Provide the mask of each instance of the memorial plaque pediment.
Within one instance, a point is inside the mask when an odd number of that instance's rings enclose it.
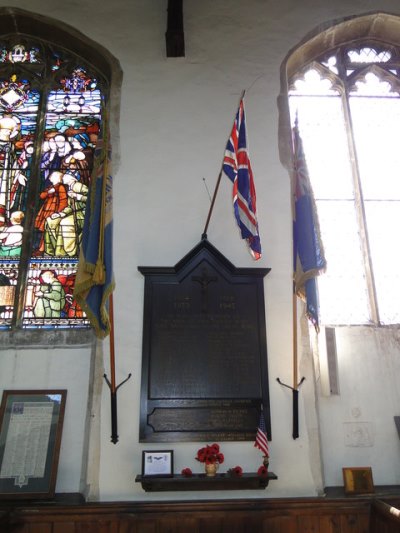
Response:
[[[269,434],[270,423],[265,315],[263,280],[269,270],[265,268],[237,268],[205,239],[173,267],[139,267],[139,271],[145,276],[145,287],[140,435],[140,442],[200,441],[205,440],[253,440],[258,423],[260,410],[262,404]]]

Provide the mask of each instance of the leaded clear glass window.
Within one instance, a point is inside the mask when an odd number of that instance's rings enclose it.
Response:
[[[25,328],[66,327],[88,327],[88,319],[73,297],[73,292],[85,211],[93,165],[93,156],[101,124],[107,87],[106,82],[95,68],[76,55],[64,49],[57,49],[44,42],[21,39],[0,41],[0,329],[21,326]]]
[[[372,42],[364,42],[340,47],[307,64],[289,80],[289,105],[292,125],[297,117],[318,212],[321,232],[327,260],[327,272],[318,279],[320,302],[321,322],[328,325],[353,324],[400,324],[400,275],[399,264],[400,254],[395,235],[400,224],[400,152],[398,146],[400,127],[400,56],[397,48]]]

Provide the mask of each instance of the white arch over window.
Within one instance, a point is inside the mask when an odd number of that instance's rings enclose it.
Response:
[[[399,253],[392,237],[400,223],[399,153],[396,145],[400,127],[400,17],[383,13],[371,13],[342,20],[317,29],[304,39],[302,43],[288,54],[281,71],[280,118],[280,153],[282,162],[290,171],[292,163],[291,142],[291,128],[297,115],[320,221],[320,226],[328,265],[326,274],[318,280],[321,310],[321,322],[326,325],[370,324],[385,325],[400,323],[398,303],[400,296]]]

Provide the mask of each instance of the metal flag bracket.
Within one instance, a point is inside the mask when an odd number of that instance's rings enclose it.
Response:
[[[117,393],[118,389],[130,379],[132,374],[129,373],[128,377],[117,386],[113,385],[109,380],[105,373],[103,376],[110,390],[111,398],[111,429],[112,427],[111,442],[115,445],[118,441],[117,415]]]
[[[116,387],[115,370],[115,359],[114,336],[113,300],[113,296],[111,292],[109,299],[109,303],[110,331],[110,366],[111,380],[108,379],[106,374],[102,374],[110,390],[111,396],[111,429],[112,427],[111,441],[114,445],[118,442],[117,413],[117,390],[130,379],[132,373],[129,373],[128,377],[117,386]]]
[[[293,439],[299,438],[298,408],[298,398],[299,388],[305,380],[307,378],[302,377],[300,381],[295,388],[282,382],[279,377],[276,379],[279,384],[283,386],[292,390],[293,408],[293,431],[292,433]]]

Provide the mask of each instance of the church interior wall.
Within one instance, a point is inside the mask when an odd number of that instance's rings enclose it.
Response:
[[[312,1],[206,0],[184,0],[185,58],[166,58],[165,41],[168,1],[152,2],[145,0],[84,1],[8,0],[7,5],[56,19],[80,31],[105,48],[119,60],[123,74],[119,117],[112,117],[115,134],[114,199],[114,271],[116,282],[114,301],[116,377],[118,383],[132,373],[131,379],[118,390],[118,444],[110,443],[110,393],[101,375],[110,373],[108,340],[83,346],[3,348],[0,354],[0,389],[68,388],[66,412],[56,492],[83,492],[90,500],[181,500],[218,498],[308,496],[322,495],[324,486],[342,485],[342,466],[372,466],[375,484],[400,484],[400,443],[392,417],[400,414],[399,332],[372,328],[342,328],[337,330],[339,395],[324,395],[319,370],[305,341],[301,342],[299,375],[306,377],[300,392],[300,438],[293,440],[291,392],[277,384],[276,378],[292,383],[291,211],[288,173],[280,161],[278,142],[280,70],[285,57],[306,35],[330,21],[378,9],[400,15],[400,8],[395,0],[366,3],[360,0]],[[279,476],[265,491],[145,493],[134,477],[141,472],[142,449],[165,449],[163,444],[139,444],[140,375],[141,371],[144,281],[137,266],[173,266],[200,241],[210,203],[205,184],[212,193],[241,93],[246,88],[246,114],[250,155],[257,193],[257,207],[263,253],[262,259],[255,263],[239,237],[232,212],[230,182],[222,181],[208,232],[208,240],[237,267],[271,267],[264,284],[265,291],[272,430],[270,469]],[[262,463],[261,453],[249,442],[221,442],[225,460],[220,471],[239,465],[247,472],[255,472]],[[167,443],[174,452],[175,473],[188,466],[196,473],[202,468],[193,458],[204,442]]]

